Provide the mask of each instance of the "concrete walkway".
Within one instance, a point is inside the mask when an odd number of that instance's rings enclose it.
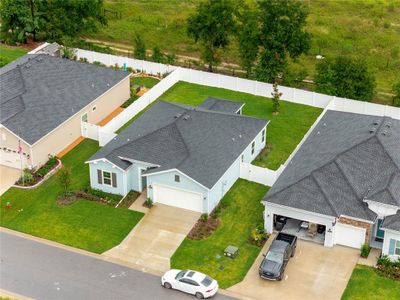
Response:
[[[21,170],[9,167],[2,165],[0,165],[0,195],[1,195],[6,192],[9,188],[13,186],[14,184],[19,178],[21,174]]]
[[[145,272],[150,272],[156,274],[161,274],[170,269],[170,258],[199,218],[200,213],[160,204],[156,204],[148,212],[123,241],[121,244],[102,254],[105,257],[115,259],[119,261],[137,265],[138,268]],[[139,203],[138,200],[134,201]]]
[[[376,266],[378,258],[380,257],[382,251],[381,249],[371,248],[370,252],[367,258],[359,257],[358,264],[364,265],[372,267]]]
[[[143,205],[147,199],[147,190],[144,190],[134,202],[129,208],[131,210],[133,210],[145,213],[149,212],[149,208],[143,206]]]
[[[273,235],[268,241],[243,281],[229,288],[228,290],[241,295],[240,299],[313,299],[336,300],[340,299],[359,257],[359,250],[340,246],[336,246],[332,248],[327,248],[315,243],[299,240],[295,257],[289,260],[288,265],[285,271],[285,278],[279,282],[264,280],[259,278],[258,269],[263,257],[274,237]]]

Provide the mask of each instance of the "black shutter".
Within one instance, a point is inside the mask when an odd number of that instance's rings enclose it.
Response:
[[[103,183],[102,178],[102,171],[101,170],[97,170],[98,182],[100,184],[102,184]]]
[[[112,173],[112,185],[113,187],[117,187],[117,178],[116,173]]]

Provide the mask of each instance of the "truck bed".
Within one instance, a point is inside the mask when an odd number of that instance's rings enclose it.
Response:
[[[287,234],[280,232],[276,238],[276,240],[280,240],[288,243],[292,246],[294,245],[297,239],[297,237],[293,235]]]

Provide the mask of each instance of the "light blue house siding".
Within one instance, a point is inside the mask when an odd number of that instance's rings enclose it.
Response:
[[[142,170],[145,170],[149,167],[143,164],[135,163],[126,171],[127,173],[127,179],[128,191],[133,190],[138,192],[142,192],[143,191],[145,182],[142,183],[141,174]]]
[[[107,161],[97,161],[95,162],[91,162],[89,166],[90,174],[90,182],[92,188],[102,190],[102,191],[115,194],[126,195],[128,191],[127,186],[126,173],[117,167]],[[98,170],[105,171],[116,174],[116,187],[102,183],[100,184],[98,181]]]

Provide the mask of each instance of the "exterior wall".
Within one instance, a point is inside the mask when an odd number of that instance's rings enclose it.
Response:
[[[371,224],[364,222],[348,218],[344,217],[340,217],[338,221],[339,222],[343,224],[351,225],[357,227],[364,228],[366,229],[365,244],[369,244],[370,243],[372,230],[373,224]]]
[[[267,130],[266,126],[264,129],[259,132],[259,133],[253,141],[255,141],[255,150],[253,156],[251,153],[251,142],[248,146],[243,153],[243,162],[246,163],[251,163],[257,156],[265,147],[266,143],[266,136],[262,142],[262,134],[263,130],[267,131]]]
[[[98,123],[123,103],[130,97],[129,78],[126,78],[116,86],[115,86],[106,93],[90,104],[81,110],[65,123],[61,125],[48,135],[34,145],[33,146],[33,166],[40,166],[46,162],[49,154],[55,155],[61,151],[81,136],[81,118],[83,114],[88,113],[88,123]],[[93,107],[97,108],[93,111]]]
[[[153,190],[149,187],[155,184],[154,183],[163,185],[195,192],[203,194],[203,204],[202,206],[204,210],[207,206],[208,190],[197,183],[185,175],[177,171],[173,170],[166,172],[147,176],[147,182],[148,188],[147,192],[149,198],[153,200]],[[175,182],[175,175],[180,175],[180,182]],[[205,213],[208,211],[202,211]]]
[[[4,128],[0,128],[0,156],[1,156],[0,160],[1,164],[3,164],[8,166],[12,166],[12,163],[7,163],[8,157],[16,155],[19,162],[18,148],[19,144],[19,139],[13,134],[8,130]],[[28,167],[31,163],[31,153],[30,146],[21,140],[20,144],[22,148],[23,167]],[[15,165],[16,168],[20,168],[20,163]]]
[[[143,164],[134,163],[127,171],[127,185],[128,191],[133,190],[138,192],[142,192],[141,173],[141,169],[146,169],[149,167]]]
[[[264,203],[265,207],[264,214],[264,225],[265,229],[269,234],[273,233],[274,229],[273,225],[274,215],[280,215],[292,218],[306,221],[318,224],[325,225],[326,227],[324,246],[328,247],[332,247],[334,244],[334,228],[332,224],[335,220],[335,217],[325,216],[315,214],[305,211],[288,207],[281,206],[277,206],[273,204],[269,203]]]
[[[89,163],[90,173],[90,184],[92,188],[101,190],[105,192],[116,194],[124,195],[128,194],[126,173],[116,167],[110,163],[106,161],[98,161]],[[110,185],[100,184],[98,183],[97,170],[107,171],[112,173],[116,173],[117,183],[117,188]]]
[[[393,261],[397,260],[400,256],[398,255],[389,255],[389,251],[390,241],[392,239],[399,241],[400,241],[400,232],[396,232],[391,230],[386,229],[385,231],[385,235],[382,250],[382,254],[387,255],[388,255],[391,260]]]

